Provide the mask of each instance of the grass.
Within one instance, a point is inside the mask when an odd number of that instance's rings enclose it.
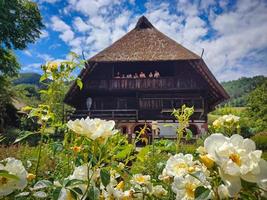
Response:
[[[267,151],[266,151],[262,153],[262,158],[267,161]]]
[[[55,177],[63,177],[67,175],[68,175],[68,170],[67,157],[65,153],[63,152],[57,152],[55,155],[52,149],[49,145],[45,144],[42,149],[42,154],[40,162],[40,167],[39,171],[40,173],[40,177],[44,178],[48,178],[52,176]],[[31,147],[27,145],[22,145],[0,146],[0,160],[2,160],[8,157],[13,157],[22,161],[24,166],[29,166],[29,162],[31,163],[31,167],[27,167],[27,171],[30,173],[35,173],[36,164],[37,164],[38,147]]]

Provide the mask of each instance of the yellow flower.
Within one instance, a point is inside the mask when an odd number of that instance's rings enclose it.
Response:
[[[57,69],[60,65],[60,62],[53,61],[55,62],[48,62],[47,67],[47,72],[50,72]]]
[[[214,121],[213,124],[214,128],[220,128],[220,127],[222,124],[220,120],[218,119]]]
[[[81,147],[79,146],[74,146],[71,148],[75,153],[79,153],[81,151]]]
[[[124,182],[122,181],[118,183],[116,187],[116,189],[121,190],[123,190],[124,186]]]
[[[28,173],[27,178],[28,181],[31,181],[35,179],[36,177],[36,175],[31,173]]]
[[[201,155],[200,157],[200,161],[208,168],[212,168],[214,165],[214,161],[206,155]]]

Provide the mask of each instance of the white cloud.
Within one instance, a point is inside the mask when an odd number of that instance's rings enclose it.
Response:
[[[32,56],[32,53],[28,50],[25,50],[23,51],[25,55],[26,54],[28,56]]]
[[[39,0],[39,3],[46,3],[44,2],[48,3],[52,3],[50,4],[56,3],[62,0]]]
[[[41,71],[41,67],[42,63],[32,63],[24,66],[22,66],[21,70],[24,72],[35,72],[40,73]]]
[[[82,32],[90,30],[90,26],[86,23],[79,17],[77,17],[75,18],[73,23],[75,28],[77,29],[75,30]]]
[[[45,30],[42,30],[41,33],[40,37],[41,39],[45,38],[49,36],[49,32]]]
[[[51,55],[42,53],[38,53],[37,56],[39,58],[46,62],[49,61],[55,60],[54,59]]]
[[[51,25],[52,29],[55,31],[61,32],[60,33],[59,37],[65,42],[68,42],[74,39],[74,33],[69,25],[68,25],[58,17],[57,16],[53,16],[51,19],[52,24]]]
[[[69,7],[67,8],[80,12],[86,16],[94,16],[98,14],[100,11],[103,14],[110,8],[115,5],[118,5],[123,1],[119,0],[89,0],[91,1],[85,0],[68,0],[69,4]]]

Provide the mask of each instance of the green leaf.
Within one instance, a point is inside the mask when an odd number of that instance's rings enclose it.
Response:
[[[97,188],[92,186],[92,188],[91,186],[87,195],[88,199],[91,200],[98,200],[99,198],[100,193],[98,189]]]
[[[193,138],[193,134],[191,130],[190,129],[186,129],[186,136],[185,136],[187,141],[188,140],[189,140]]]
[[[242,179],[241,178],[241,182],[242,188],[250,190],[254,190],[252,189],[256,190],[254,189],[257,188],[257,184],[256,183],[248,182]]]
[[[74,191],[73,190],[69,190],[71,194],[72,198],[77,199],[78,199],[78,194]]]
[[[78,185],[81,184],[85,183],[85,181],[77,179],[71,179],[73,180],[69,180],[65,183],[65,187]]]
[[[37,134],[36,133],[28,131],[23,131],[22,133],[24,134],[22,134],[15,140],[13,144],[15,144],[25,139],[31,135]]]
[[[10,179],[20,180],[19,177],[18,177],[15,175],[9,173],[8,171],[4,170],[0,170],[0,177],[4,177]]]
[[[105,169],[101,169],[100,174],[101,179],[102,183],[105,187],[110,183],[110,175],[109,171],[108,171]]]
[[[204,187],[205,186],[200,186],[195,189],[195,194],[194,192],[195,196],[195,199],[198,200],[202,200],[207,199],[210,193],[210,190],[209,189]]]
[[[80,90],[82,89],[83,85],[83,84],[80,78],[78,78],[77,77],[76,82]]]
[[[41,82],[47,79],[47,74],[45,74],[41,76],[39,82]]]
[[[83,195],[83,191],[78,187],[76,187],[71,190],[75,191],[77,194],[82,195]]]
[[[61,187],[57,187],[53,192],[52,196],[53,194],[53,200],[58,200],[60,192],[62,188]]]
[[[114,157],[117,159],[125,159],[131,152],[133,148],[133,146],[131,145],[129,145],[127,146]]]
[[[4,141],[6,138],[5,137],[0,135],[0,143]]]

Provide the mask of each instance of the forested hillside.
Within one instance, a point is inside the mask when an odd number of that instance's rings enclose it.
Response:
[[[36,73],[20,73],[18,77],[13,80],[13,82],[15,85],[22,84],[29,84],[33,85],[40,86],[40,84],[39,80],[41,76],[40,74]]]
[[[230,106],[237,107],[242,107],[247,105],[247,100],[248,94],[262,84],[267,81],[267,77],[261,76],[254,76],[256,77],[249,78],[243,77],[237,80],[230,81],[226,82],[222,82],[222,85],[231,97],[229,101],[226,103]]]

